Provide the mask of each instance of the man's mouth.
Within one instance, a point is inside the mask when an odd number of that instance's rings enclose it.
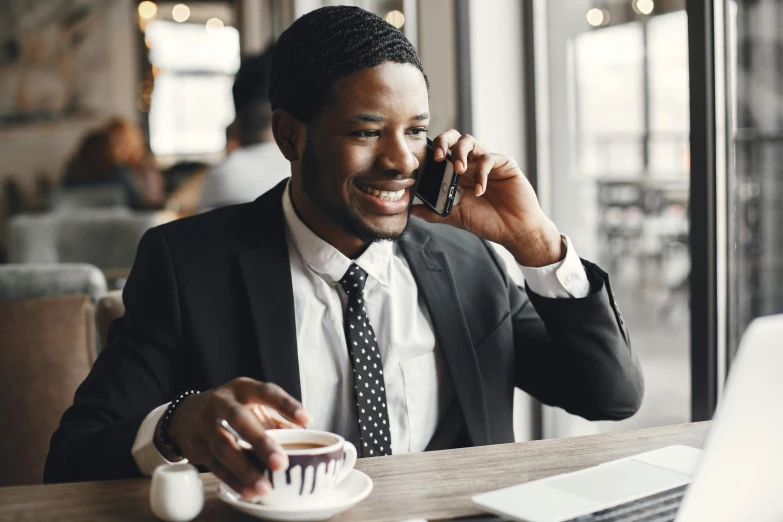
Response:
[[[374,196],[384,201],[389,201],[391,202],[400,200],[405,194],[407,188],[403,188],[397,191],[383,190],[378,189],[363,185],[357,185],[358,189],[366,193]]]

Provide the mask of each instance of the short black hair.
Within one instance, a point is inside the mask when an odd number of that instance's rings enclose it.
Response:
[[[269,98],[272,110],[284,109],[303,122],[309,123],[315,119],[333,95],[334,85],[339,79],[365,68],[370,68],[388,62],[413,65],[423,74],[428,90],[429,81],[414,47],[401,31],[378,16],[360,8],[351,6],[328,6],[313,11],[296,20],[279,38],[272,55],[269,82]]]

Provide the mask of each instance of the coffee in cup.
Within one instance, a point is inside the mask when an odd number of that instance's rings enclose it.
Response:
[[[311,443],[287,443],[285,444],[281,444],[282,449],[286,452],[293,450],[311,449],[315,449],[325,447],[321,444]]]

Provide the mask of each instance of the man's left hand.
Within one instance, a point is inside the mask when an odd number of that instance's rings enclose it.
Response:
[[[454,205],[449,216],[442,218],[424,205],[415,205],[410,213],[431,222],[444,223],[466,230],[481,238],[500,244],[509,250],[520,264],[531,267],[539,267],[556,263],[565,257],[565,247],[557,228],[541,209],[534,190],[514,160],[506,156],[492,153],[472,136],[464,135],[453,129],[438,136],[434,141],[434,156],[436,161],[446,161],[446,151],[450,150],[455,172],[460,175],[461,199],[459,205]]]

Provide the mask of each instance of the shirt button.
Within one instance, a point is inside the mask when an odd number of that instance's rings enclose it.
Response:
[[[575,277],[574,274],[568,274],[564,279],[564,285],[568,287],[569,286],[573,283]]]

